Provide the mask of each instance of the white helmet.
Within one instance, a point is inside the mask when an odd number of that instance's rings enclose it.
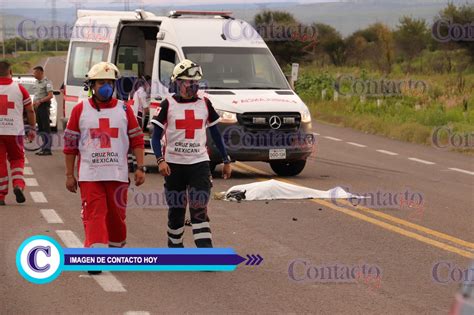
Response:
[[[203,73],[201,68],[199,65],[188,59],[186,59],[181,62],[175,66],[171,79],[172,83],[178,79],[183,80],[200,80],[202,77]]]
[[[116,80],[120,75],[119,69],[113,64],[108,62],[100,62],[91,67],[91,68],[87,74],[86,76],[87,80],[107,79]]]

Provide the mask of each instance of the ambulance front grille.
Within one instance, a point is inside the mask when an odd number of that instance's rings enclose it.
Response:
[[[295,131],[299,130],[301,122],[301,117],[300,113],[296,112],[248,112],[249,113],[238,114],[237,117],[239,124],[243,126],[247,129],[252,131],[265,130]]]

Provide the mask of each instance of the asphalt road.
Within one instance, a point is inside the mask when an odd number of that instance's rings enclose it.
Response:
[[[459,283],[440,283],[449,277],[445,269],[438,279],[433,273],[434,265],[443,261],[465,269],[474,255],[474,176],[474,158],[429,147],[404,143],[347,129],[316,123],[313,130],[318,133],[318,149],[300,176],[283,179],[274,175],[268,165],[261,163],[235,163],[233,177],[229,180],[219,179],[219,166],[214,175],[214,192],[224,191],[235,185],[270,179],[279,179],[306,187],[325,190],[339,185],[357,193],[398,193],[422,194],[423,208],[394,205],[374,204],[356,207],[329,200],[310,200],[237,203],[213,200],[208,208],[215,247],[233,247],[240,255],[259,254],[265,259],[260,266],[240,265],[235,272],[227,273],[178,272],[162,273],[115,272],[93,277],[79,272],[62,273],[52,284],[32,285],[19,275],[15,265],[15,254],[20,244],[29,236],[40,234],[52,236],[66,247],[79,247],[83,239],[79,196],[65,191],[63,155],[57,150],[52,157],[39,157],[28,153],[27,178],[27,203],[18,206],[10,195],[7,199],[8,206],[0,209],[0,314],[35,313],[151,314],[166,313],[257,313],[380,314],[447,314]],[[144,205],[141,195],[163,191],[163,177],[147,173],[146,184],[139,188],[131,187],[127,218],[129,233],[127,247],[165,247],[167,211],[162,201]],[[309,267],[370,265],[379,268],[382,274],[376,285],[367,279],[343,283],[323,281],[310,272],[309,280],[304,266]],[[188,227],[185,234],[185,246],[194,247],[191,231]],[[44,209],[53,209],[58,218],[45,214]],[[153,158],[147,157],[148,164],[153,166]]]

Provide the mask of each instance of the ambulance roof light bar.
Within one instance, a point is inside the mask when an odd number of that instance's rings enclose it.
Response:
[[[177,18],[184,15],[191,16],[219,16],[223,18],[227,19],[231,18],[232,12],[230,11],[203,11],[183,10],[177,10],[175,11],[170,11],[169,17],[173,18]]]

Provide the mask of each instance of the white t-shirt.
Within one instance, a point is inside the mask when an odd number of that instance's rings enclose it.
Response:
[[[133,108],[132,106],[135,116],[138,117],[138,112],[143,112],[144,109],[149,107],[149,101],[148,96],[143,86],[137,89],[133,95]]]

